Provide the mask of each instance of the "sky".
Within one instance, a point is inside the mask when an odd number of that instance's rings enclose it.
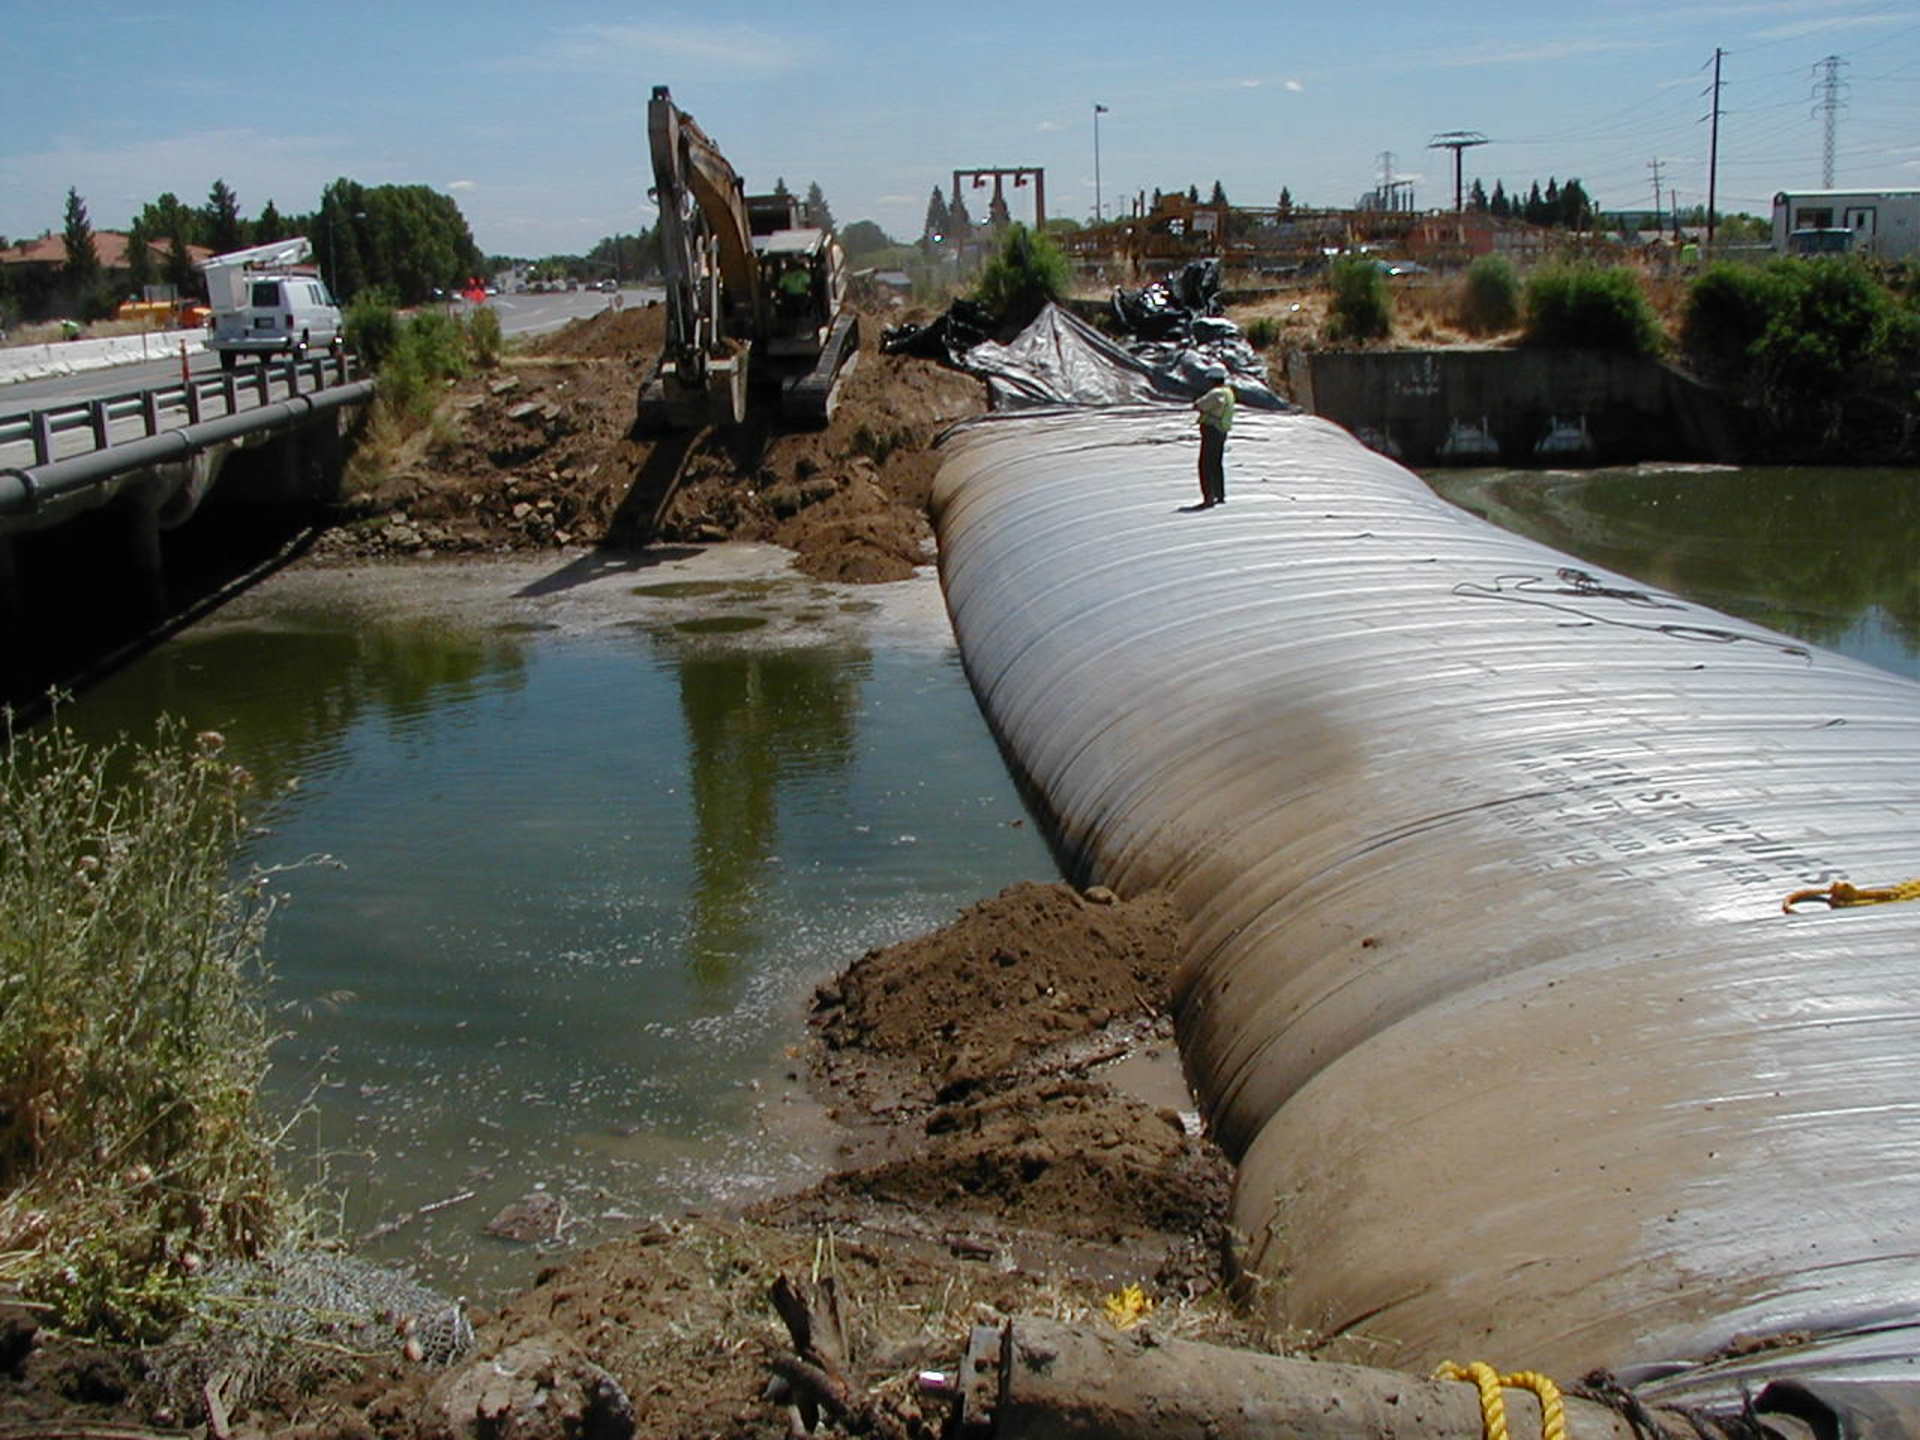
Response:
[[[1140,193],[1221,182],[1234,204],[1271,205],[1284,185],[1300,205],[1347,206],[1389,174],[1411,180],[1417,209],[1452,205],[1452,154],[1430,146],[1441,132],[1477,131],[1489,141],[1464,153],[1465,176],[1515,187],[1576,176],[1603,208],[1650,208],[1655,180],[1684,207],[1705,202],[1714,51],[1723,50],[1718,197],[1722,211],[1769,214],[1773,191],[1822,184],[1827,57],[1835,56],[1834,185],[1844,188],[1920,188],[1920,0],[1488,0],[1454,5],[1217,0],[1206,6],[971,1],[961,4],[718,0],[701,5],[340,0],[317,6],[0,1],[6,104],[0,127],[0,237],[59,233],[70,186],[85,199],[95,229],[117,229],[164,190],[201,205],[216,178],[236,191],[243,212],[312,210],[330,180],[426,185],[454,196],[484,252],[528,257],[584,252],[602,237],[652,224],[645,110],[653,86],[666,84],[755,191],[819,182],[840,225],[867,218],[902,239],[918,237],[931,191],[957,168],[1044,166],[1049,214],[1089,219],[1098,199],[1110,216]],[[1015,219],[1031,219],[1027,190],[1010,193]],[[967,192],[970,212],[983,215],[985,190]]]

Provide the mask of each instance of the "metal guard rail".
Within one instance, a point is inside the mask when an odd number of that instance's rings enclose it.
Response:
[[[177,412],[185,412],[187,426],[199,425],[207,416],[211,399],[213,415],[238,415],[243,396],[257,396],[256,407],[270,405],[275,387],[290,398],[348,383],[361,375],[357,357],[346,354],[262,364],[255,371],[200,377],[183,383],[0,417],[0,446],[31,440],[34,447],[34,469],[54,464],[54,436],[83,429],[91,434],[95,452],[114,447],[109,428],[120,420],[143,418],[147,438],[162,433],[162,421]],[[302,378],[312,381],[303,391]]]
[[[376,381],[367,379],[291,395],[288,399],[194,423],[28,469],[0,468],[0,520],[32,515],[44,501],[110,481],[118,475],[170,462],[184,462],[203,449],[253,433],[281,428],[322,413],[372,400]]]

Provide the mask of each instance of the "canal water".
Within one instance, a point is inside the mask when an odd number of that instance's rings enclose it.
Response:
[[[810,988],[866,949],[924,931],[1011,882],[1057,874],[970,696],[932,577],[895,586],[834,588],[799,578],[772,549],[732,546],[640,560],[286,571],[83,696],[66,717],[88,734],[147,733],[161,711],[222,734],[270,797],[248,863],[285,869],[268,944],[280,1041],[273,1088],[295,1124],[289,1149],[344,1198],[344,1230],[451,1290],[479,1296],[527,1278],[542,1251],[486,1236],[486,1221],[531,1194],[564,1240],[584,1240],[625,1218],[730,1202],[804,1179],[830,1162],[830,1132],[808,1106],[793,1057]],[[1920,679],[1920,472],[1642,468],[1583,472],[1442,472],[1428,482],[1455,503],[1600,566]]]
[[[1643,465],[1582,471],[1437,470],[1424,477],[1441,496],[1506,528],[1661,589],[1912,678],[1920,679],[1920,471],[1899,469],[1758,468]]]
[[[288,573],[161,648],[72,706],[67,719],[89,734],[146,733],[163,710],[219,733],[272,799],[248,861],[285,870],[267,944],[280,1026],[273,1088],[287,1112],[308,1105],[289,1142],[345,1199],[345,1228],[379,1256],[416,1262],[426,1278],[472,1295],[526,1278],[537,1252],[480,1233],[501,1209],[538,1194],[535,1218],[574,1242],[626,1218],[738,1200],[815,1174],[830,1158],[787,1051],[801,1040],[810,988],[868,948],[928,930],[1014,881],[1057,876],[972,701],[932,578],[885,587],[823,587],[784,570],[783,553],[727,550],[571,585],[523,568]]]

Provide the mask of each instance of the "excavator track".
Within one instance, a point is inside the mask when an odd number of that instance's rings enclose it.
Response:
[[[851,372],[859,343],[858,315],[849,309],[836,318],[814,368],[783,388],[781,401],[783,418],[791,424],[821,426],[827,424],[838,402],[841,385]]]

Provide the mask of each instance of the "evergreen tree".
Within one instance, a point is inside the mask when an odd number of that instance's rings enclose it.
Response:
[[[240,217],[237,197],[222,179],[216,179],[211,188],[205,209],[207,245],[217,254],[228,253],[242,248],[246,245],[245,227]]]
[[[941,188],[936,184],[931,191],[923,227],[922,245],[929,245],[945,237],[948,229],[948,210]]]
[[[146,287],[155,283],[155,267],[149,238],[142,221],[137,217],[129,227],[127,235],[127,254],[128,281],[135,298],[143,298]]]
[[[1289,189],[1283,186],[1279,194],[1277,204],[1278,218],[1283,221],[1290,219],[1293,206],[1293,201]]]
[[[1200,196],[1196,183],[1189,187],[1188,194],[1188,198],[1190,202],[1197,205],[1200,201]]]
[[[1489,198],[1480,179],[1476,178],[1471,187],[1468,199],[1468,209],[1475,212],[1486,213],[1489,209]]]
[[[253,226],[253,237],[256,244],[266,244],[291,237],[290,228],[280,215],[271,197],[265,204]]]
[[[1531,190],[1523,211],[1523,218],[1529,223],[1538,225],[1545,223],[1545,205],[1539,183],[1536,179],[1532,184]]]
[[[962,196],[957,193],[948,209],[948,230],[949,238],[957,243],[963,242],[969,238],[973,228],[971,218]]]
[[[1511,216],[1511,204],[1504,190],[1503,182],[1497,178],[1489,203],[1489,211],[1494,217],[1507,218]]]
[[[368,269],[361,251],[361,226],[367,222],[362,188],[344,176],[328,185],[323,192],[314,241],[329,290],[341,301],[349,300],[369,283]]]
[[[1560,210],[1560,223],[1570,229],[1583,230],[1590,228],[1593,221],[1594,207],[1579,178],[1571,178],[1561,190],[1559,198]]]
[[[171,215],[166,233],[168,252],[165,268],[166,282],[174,286],[177,297],[184,298],[200,290],[190,250],[190,215],[185,206],[177,206]]]
[[[77,297],[89,291],[99,281],[101,270],[95,238],[84,200],[70,187],[66,203],[64,240],[65,260],[64,274],[69,289]]]
[[[833,215],[818,181],[810,183],[805,202],[805,213],[809,224],[816,228],[831,231],[834,227]]]
[[[787,197],[791,195],[783,176],[777,177],[774,189],[772,193],[776,196]]]
[[[1221,181],[1217,178],[1213,184],[1208,203],[1214,206],[1227,206],[1229,203]]]

